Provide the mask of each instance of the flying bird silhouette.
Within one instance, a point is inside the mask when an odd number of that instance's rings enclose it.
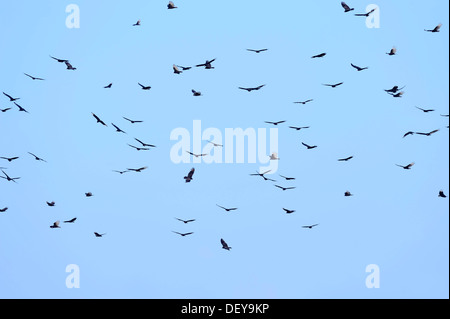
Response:
[[[282,124],[286,122],[284,119],[283,121],[273,122],[269,121],[265,121],[266,124],[271,124],[277,126],[277,125]]]
[[[85,192],[85,196],[89,198],[89,197],[93,197],[93,194],[91,192],[87,192],[86,194]]]
[[[45,79],[37,77],[32,76],[26,73],[24,73],[25,75],[29,77],[33,80],[40,80],[41,81],[45,80]]]
[[[226,208],[217,204],[216,204],[218,207],[226,211],[227,212],[235,211],[239,209],[237,208]]]
[[[287,214],[291,214],[297,211],[293,210],[291,210],[283,208],[283,209],[286,213]]]
[[[173,2],[171,1],[170,0],[168,6],[167,4],[168,9],[173,9],[177,8]]]
[[[175,231],[171,231],[174,233],[179,235],[183,237],[190,235],[194,234],[193,233],[193,232],[184,233],[180,233]]]
[[[58,228],[62,228],[58,225],[60,225],[60,221],[57,221],[53,223],[54,224],[49,227],[53,229]]]
[[[310,58],[321,58],[325,56],[326,56],[327,53],[322,53],[315,55]]]
[[[315,146],[311,146],[307,144],[302,142],[303,147],[304,146],[309,150],[317,148],[317,146],[313,145]]]
[[[121,129],[113,123],[110,124],[116,129],[116,132],[127,134],[126,132]]]
[[[137,84],[140,86],[141,86],[142,90],[150,90],[151,88],[151,86],[145,86],[140,83]]]
[[[132,148],[136,149],[138,151],[148,151],[151,149],[143,147],[138,147],[127,143],[127,145],[131,147]]]
[[[395,98],[401,98],[403,96],[404,92],[402,91],[395,94],[391,93],[388,93]]]
[[[395,86],[391,89],[387,90],[384,90],[388,93],[394,93],[394,94],[404,89],[407,86],[405,86],[401,88],[398,87],[400,86]]]
[[[129,170],[123,171],[114,170],[112,171],[118,173],[122,175],[126,173],[131,172]]]
[[[294,102],[294,104],[303,104],[304,105],[308,103],[313,101],[313,99],[309,99],[305,101]]]
[[[288,190],[292,190],[296,188],[297,187],[284,187],[277,185],[273,185],[276,187],[283,190],[284,191]]]
[[[441,23],[437,25],[434,29],[428,30],[425,29],[424,31],[435,33],[440,32],[440,27],[441,29],[442,25]]]
[[[409,170],[416,164],[414,163],[415,162],[411,163],[405,166],[400,165],[396,164],[396,166],[400,167],[406,170]]]
[[[211,144],[215,146],[213,147],[223,147],[223,145],[222,144],[218,144],[211,141],[209,141],[207,142]]]
[[[106,233],[102,234],[95,232],[94,233],[95,237],[100,238],[106,235]]]
[[[56,58],[52,56],[50,56],[51,58],[59,62],[60,63],[64,63],[69,61],[70,60]]]
[[[173,68],[173,70],[175,74],[180,74],[184,71],[180,70],[174,63]]]
[[[48,202],[46,202],[49,207],[55,207],[56,203],[54,201],[50,202],[46,201]]]
[[[351,156],[350,157],[339,159],[338,160],[338,161],[345,162],[346,162],[354,158],[355,157]]]
[[[244,90],[250,92],[254,91],[258,91],[259,90],[265,86],[266,86],[265,84],[263,85],[261,85],[257,87],[251,88],[238,87],[240,88],[238,89]]]
[[[1,170],[2,172],[5,176],[4,178],[4,176],[0,176],[0,178],[2,178],[8,181],[13,181],[11,182],[17,183],[16,180],[20,179],[20,177],[12,178],[7,175],[3,170]]]
[[[357,70],[357,71],[361,71],[366,70],[369,68],[367,67],[361,67],[357,66],[352,63],[351,62],[351,66]]]
[[[437,129],[432,131],[428,133],[425,133],[417,132],[414,134],[426,136],[430,136],[440,131],[441,130]]]
[[[137,120],[132,120],[128,118],[124,117],[123,116],[124,119],[132,123],[132,124],[139,123],[143,123],[143,121]]]
[[[447,197],[442,189],[441,191],[440,189],[438,197],[443,198],[447,198]]]
[[[177,218],[174,219],[178,219],[177,220],[184,223],[185,224],[186,224],[196,221],[195,219],[185,220]]]
[[[265,181],[269,181],[276,182],[276,180],[270,179],[265,176],[267,174],[272,171],[270,170],[263,173],[261,173],[257,172],[256,174],[250,174],[250,176],[258,176],[262,177]]]
[[[95,114],[91,112],[91,113],[96,120],[98,124],[99,123],[103,125],[103,126],[107,126],[105,122],[104,122]]]
[[[414,132],[410,131],[406,133],[405,133],[403,137],[404,138],[410,135],[414,135],[416,133]]]
[[[191,69],[193,67],[183,67],[185,66],[176,65],[177,67],[182,69],[182,71],[186,71]]]
[[[27,153],[31,155],[35,158],[36,161],[48,162],[47,161],[41,158],[30,152]]]
[[[343,82],[339,82],[341,83],[333,84],[324,84],[322,85],[330,87],[335,88],[345,83]]]
[[[289,126],[289,128],[294,129],[298,131],[302,130],[303,129],[307,129],[311,127],[301,127]]]
[[[1,112],[4,113],[8,111],[9,110],[11,110],[11,108],[7,108],[3,109],[0,109]]]
[[[424,112],[425,113],[433,112],[436,110],[432,109],[425,109],[415,106],[416,108]]]
[[[257,49],[259,50],[251,49],[247,49],[247,51],[258,53],[264,52],[269,50],[267,49]]]
[[[141,24],[141,20],[139,20],[134,24],[132,25],[134,26],[140,26]]]
[[[280,175],[280,177],[281,177],[287,181],[297,180],[295,179],[297,178],[282,176],[284,175]]]
[[[202,96],[202,93],[193,89],[191,90],[193,94],[193,96],[198,97],[198,96]]]
[[[107,89],[111,88],[113,83],[111,83],[106,86],[103,88]]]
[[[128,168],[128,171],[133,171],[138,173],[142,172],[142,171],[147,169],[148,167],[146,166],[144,167],[143,167],[136,169],[132,169]]]
[[[74,223],[77,219],[78,218],[73,218],[73,219],[65,221],[63,222],[66,223]]]
[[[350,191],[346,191],[344,195],[346,196],[344,197],[349,197],[354,196]]]
[[[0,157],[0,159],[3,159],[9,161],[7,162],[11,162],[15,160],[19,159],[19,157],[14,157],[10,158],[4,157]]]
[[[396,55],[397,51],[396,47],[394,47],[387,53],[386,54],[391,56]]]
[[[77,70],[77,68],[75,68],[67,61],[65,61],[65,63],[68,71],[69,70]]]
[[[354,10],[354,8],[350,8],[345,2],[341,2],[341,6],[343,7],[345,11],[344,12],[346,13]]]
[[[280,160],[280,158],[279,158],[277,153],[273,153],[269,156],[271,161],[276,160]]]
[[[366,13],[360,14],[355,14],[355,16],[362,16],[367,17],[377,9],[375,8],[370,11]]]
[[[211,60],[207,60],[205,63],[196,65],[196,67],[205,67],[205,69],[214,69],[214,66],[213,68],[211,64],[217,59],[213,59]]]
[[[4,92],[2,93],[11,100],[9,101],[12,102],[19,100],[21,98],[14,98],[8,94]]]
[[[188,153],[193,156],[197,158],[206,156],[209,154],[196,154],[189,151],[185,151]]]
[[[311,229],[318,226],[320,224],[313,224],[315,225],[303,226],[302,227],[302,228],[306,228]]]
[[[135,139],[136,141],[140,143],[143,147],[147,147],[156,148],[156,146],[152,144],[148,144],[143,142],[140,140],[136,138]]]
[[[19,105],[15,102],[13,103],[18,107],[20,112],[30,113],[28,111],[21,106]]]
[[[229,250],[233,247],[228,246],[228,245],[222,238],[221,240],[222,248],[226,250],[231,251]]]
[[[7,207],[0,209],[0,213],[5,213],[8,209],[8,207]]]
[[[184,177],[186,183],[190,183],[193,179],[193,176],[195,172],[195,168],[192,168],[188,174],[188,175]]]

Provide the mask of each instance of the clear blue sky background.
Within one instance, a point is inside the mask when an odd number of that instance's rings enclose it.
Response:
[[[439,115],[449,113],[449,36],[448,1],[375,1],[380,8],[381,28],[367,29],[364,18],[354,17],[353,12],[364,12],[369,2],[347,1],[356,10],[345,15],[339,1],[294,1],[287,4],[270,1],[176,1],[177,10],[166,10],[167,1],[75,1],[81,11],[81,29],[66,29],[66,1],[5,1],[0,12],[0,90],[22,99],[17,101],[31,113],[21,113],[2,94],[0,108],[13,107],[11,111],[0,113],[0,156],[21,156],[16,162],[0,161],[10,175],[23,177],[16,185],[0,179],[0,208],[9,207],[0,217],[0,298],[449,298],[449,201],[437,197],[440,188],[449,193],[448,119]],[[278,175],[270,176],[283,185],[298,187],[286,193],[257,177],[248,176],[260,167],[254,164],[173,164],[169,156],[171,147],[170,132],[179,126],[192,130],[193,120],[201,120],[204,128],[270,128],[263,121],[288,120],[279,129],[279,173],[298,178],[292,182],[283,182]],[[371,263],[380,266],[380,289],[367,289],[365,267]],[[172,64],[191,66],[216,57],[215,70],[195,68],[180,75],[172,74]],[[68,289],[65,285],[67,264],[80,266],[80,289]],[[148,152],[138,152],[126,146],[136,137],[159,147]],[[406,84],[404,97],[394,100],[382,90]],[[48,228],[55,221],[78,217],[77,223],[57,229]],[[69,59],[77,71],[68,71],[48,55]],[[120,175],[111,171],[148,166],[145,172]],[[417,136],[401,137],[408,131],[426,132],[441,129],[431,137]],[[250,94],[236,87],[268,84],[264,89]],[[192,167],[196,167],[195,181],[185,185],[183,178]],[[226,213],[215,205],[239,207],[238,212]],[[442,32],[434,34],[423,32],[442,22]],[[345,81],[344,85],[334,90],[321,84]],[[91,111],[100,116],[110,127],[96,124]],[[114,122],[129,134],[117,134],[109,123]],[[39,83],[24,76],[23,72],[47,79]],[[220,238],[224,238],[233,249],[228,251],[221,249]],[[391,57],[384,54],[395,44],[399,55]],[[245,51],[249,48],[269,48],[259,55]],[[288,129],[288,125],[311,126],[299,132]],[[122,116],[146,121],[132,126]],[[171,231],[196,232],[184,239]],[[417,163],[410,172],[394,166]],[[184,225],[174,218],[196,219],[195,223]],[[202,90],[204,97],[193,98],[190,89]],[[302,106],[292,102],[313,98],[315,102]],[[318,145],[316,150],[307,151],[300,142]],[[36,162],[27,152],[43,157],[48,163]],[[349,63],[371,67],[359,73]],[[149,92],[141,91],[137,82],[153,86]],[[434,108],[436,112],[425,114],[414,107]],[[336,159],[353,155],[355,159],[341,164]],[[321,52],[329,53],[323,60],[309,58]],[[321,224],[312,231],[301,226],[317,223]],[[356,195],[350,199],[342,196],[347,189]],[[293,215],[286,215],[282,208],[296,209]],[[56,201],[55,208],[47,207],[45,201]],[[108,233],[102,238],[95,238],[93,232]],[[139,19],[143,21],[141,27],[131,27]],[[87,191],[95,193],[93,198],[84,198]],[[102,89],[113,81],[112,90]]]

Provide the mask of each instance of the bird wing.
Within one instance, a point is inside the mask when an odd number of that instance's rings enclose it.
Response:
[[[350,8],[345,2],[341,2],[342,7],[346,10],[350,10]]]

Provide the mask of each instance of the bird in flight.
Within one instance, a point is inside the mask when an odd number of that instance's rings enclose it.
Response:
[[[36,161],[40,161],[47,162],[47,161],[41,158],[30,152],[27,153],[31,155],[35,158]]]
[[[424,31],[435,33],[440,32],[440,27],[441,29],[442,25],[441,23],[437,25],[434,29],[428,30],[425,29]]]
[[[103,88],[107,89],[111,88],[113,83],[111,83],[106,86]]]
[[[395,94],[391,93],[389,94],[395,98],[401,98],[403,96],[404,92],[402,91]]]
[[[292,190],[296,188],[297,187],[284,187],[277,185],[274,186],[276,187],[283,190],[284,191],[288,190]]]
[[[414,134],[426,136],[430,136],[440,131],[439,129],[435,130],[431,131],[433,132],[425,133],[417,132]]]
[[[134,26],[140,26],[141,24],[141,20],[139,20],[134,24],[132,25]]]
[[[315,55],[310,58],[321,58],[327,55],[325,54],[327,53],[322,53]]]
[[[154,145],[145,143],[140,140],[136,138],[135,139],[136,141],[140,143],[143,147],[149,147],[156,148],[156,146]]]
[[[97,121],[97,123],[99,123],[105,126],[107,126],[106,123],[105,123],[95,114],[91,112],[93,116]]]
[[[188,174],[188,175],[184,177],[186,183],[190,183],[193,179],[193,176],[195,172],[195,168],[192,168]]]
[[[247,51],[258,53],[264,52],[269,50],[267,49],[257,49],[259,50],[251,49],[247,49]]]
[[[223,145],[222,144],[218,144],[211,141],[209,141],[207,142],[211,144],[215,146],[213,147],[223,147]]]
[[[173,70],[175,74],[180,74],[184,71],[180,70],[174,63],[173,68]]]
[[[394,93],[394,94],[404,89],[407,86],[405,86],[401,88],[398,87],[400,86],[395,86],[391,89],[387,90],[384,90],[388,93]]]
[[[14,157],[10,158],[4,157],[0,157],[0,159],[3,159],[9,161],[7,162],[11,162],[15,160],[19,159],[19,157]]]
[[[127,170],[129,171],[133,171],[138,173],[142,172],[142,171],[147,169],[148,167],[146,166],[144,167],[143,167],[136,169],[132,169],[128,168]]]
[[[317,146],[311,146],[307,144],[302,142],[302,145],[306,147],[308,150],[317,148]]]
[[[222,239],[221,240],[222,248],[229,251],[232,247],[229,247],[227,243]]]
[[[375,8],[370,11],[366,13],[362,14],[355,14],[355,16],[362,16],[367,17],[377,9]]]
[[[56,203],[54,201],[50,202],[46,201],[48,202],[46,202],[49,207],[55,207]]]
[[[149,148],[139,147],[132,145],[127,143],[127,145],[137,150],[138,151],[147,151],[151,150]]]
[[[60,63],[64,63],[69,61],[70,60],[56,58],[52,56],[50,56],[51,58],[59,62]]]
[[[294,129],[298,131],[302,130],[303,129],[307,129],[311,127],[301,127],[289,126],[289,128]]]
[[[254,91],[258,91],[259,90],[265,86],[265,84],[263,85],[261,85],[257,87],[251,88],[238,87],[240,88],[238,89],[244,90],[250,92]]]
[[[185,220],[177,218],[174,219],[177,219],[179,221],[185,223],[183,224],[187,224],[195,221],[195,219]]]
[[[265,181],[269,181],[276,182],[276,180],[270,179],[265,176],[267,174],[272,171],[270,170],[268,171],[267,171],[263,173],[258,173],[258,172],[255,174],[250,174],[250,176],[258,176],[262,177]]]
[[[74,223],[77,219],[78,218],[73,218],[73,219],[65,221],[63,222],[66,223]]]
[[[226,211],[227,212],[235,211],[239,209],[237,208],[226,208],[217,204],[216,204],[218,207]]]
[[[303,104],[304,105],[308,103],[313,101],[313,99],[309,99],[305,101],[294,102],[294,104]]]
[[[311,229],[318,226],[320,224],[313,224],[315,225],[303,226],[302,227],[302,228],[306,228]]]
[[[386,54],[391,56],[396,55],[397,50],[396,47],[394,47],[389,51],[391,52],[386,53]]]
[[[416,133],[412,131],[408,131],[410,132],[405,133],[403,137],[404,138],[410,135],[414,135]]]
[[[167,4],[168,9],[174,9],[179,7],[176,7],[174,3],[171,1],[170,0],[168,6]]]
[[[16,180],[20,179],[20,177],[12,178],[7,175],[3,170],[1,170],[2,172],[5,176],[4,178],[4,176],[0,176],[0,178],[2,178],[8,181],[11,181],[17,183]]]
[[[441,113],[441,117],[449,117],[450,115],[447,114],[447,115],[444,114],[443,116]]]
[[[7,207],[0,209],[0,213],[5,213],[8,209],[8,207]]]
[[[30,113],[28,111],[21,106],[19,105],[15,102],[13,103],[18,107],[20,112]]]
[[[88,192],[84,194],[86,195],[84,196],[89,197],[93,197],[93,194],[90,192]]]
[[[114,172],[118,173],[122,175],[129,172],[128,170],[124,171],[113,170],[113,172]]]
[[[354,158],[355,157],[351,156],[350,157],[339,159],[337,160],[343,162],[345,161],[346,162]]]
[[[214,67],[212,67],[211,63],[212,63],[217,59],[213,59],[211,60],[207,60],[205,63],[196,65],[196,67],[205,67],[205,69],[214,69]]]
[[[145,86],[139,83],[138,84],[140,87],[141,85],[142,90],[150,90],[151,88],[151,86]]]
[[[283,176],[284,175],[280,175],[280,177],[284,178],[287,182],[288,181],[296,180],[296,178]]]
[[[287,214],[291,214],[297,211],[293,210],[291,210],[283,208],[283,209],[286,213]]]
[[[369,68],[367,67],[361,67],[357,66],[352,63],[351,62],[351,66],[357,70],[357,71],[361,71],[366,70]]]
[[[57,221],[53,223],[54,224],[49,227],[53,229],[58,228],[62,228],[58,225],[60,225],[60,221]]]
[[[344,197],[349,197],[354,196],[350,191],[346,191],[344,195],[346,196]]]
[[[11,108],[7,108],[3,109],[0,109],[1,112],[4,113],[8,111],[9,110],[11,110]]]
[[[206,156],[209,154],[195,154],[189,151],[185,151],[188,153],[193,156],[197,158]]]
[[[328,86],[334,88],[335,88],[345,83],[343,82],[339,82],[341,83],[333,84],[323,84],[324,86]]]
[[[192,233],[194,232],[184,233],[180,233],[175,231],[171,231],[174,233],[179,235],[183,237],[190,235],[194,234]]]
[[[432,109],[425,109],[415,106],[416,108],[424,112],[425,113],[433,112],[436,110]]]
[[[137,120],[132,120],[128,118],[124,117],[123,116],[124,119],[132,123],[132,124],[139,123],[143,123],[143,121]]]
[[[95,237],[100,238],[104,236],[105,234],[106,236],[106,233],[102,234],[95,232],[94,233]]]
[[[273,153],[269,156],[270,158],[270,160],[280,160],[280,158],[279,158],[277,153]]]
[[[74,68],[70,63],[71,62],[66,61],[65,62],[67,69],[68,70],[75,70],[78,68]]]
[[[29,77],[33,80],[41,80],[41,81],[45,80],[45,79],[32,76],[26,73],[24,73],[25,75]]]
[[[193,94],[193,96],[198,97],[198,96],[202,96],[202,93],[193,89],[191,90]]]
[[[440,189],[438,197],[443,198],[447,198],[447,197],[442,189],[441,191]]]
[[[405,166],[400,165],[396,164],[396,166],[400,167],[406,170],[409,170],[416,164],[414,163],[415,162],[411,163]]]
[[[11,103],[12,102],[19,100],[21,98],[14,98],[8,94],[7,95],[4,91],[3,94],[9,98]]]
[[[345,2],[341,2],[341,6],[344,8],[345,12],[346,13],[354,10],[354,8],[350,8]]]
[[[265,121],[266,124],[271,124],[277,126],[277,125],[285,123],[287,121],[282,120],[284,121],[273,122],[269,121]]]
[[[113,123],[110,124],[116,129],[116,132],[127,134],[126,132],[122,130],[117,126]]]

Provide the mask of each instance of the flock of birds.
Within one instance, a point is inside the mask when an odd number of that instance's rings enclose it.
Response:
[[[157,146],[147,143],[135,137],[135,141],[139,143],[139,147],[128,143],[128,146],[139,151],[147,151]],[[390,89],[385,89],[386,93],[396,98],[401,98],[404,93],[404,87],[395,86]],[[3,95],[7,97],[18,109],[21,112],[29,113],[26,109],[16,102],[21,98],[14,97],[4,92]],[[78,70],[68,60],[51,56],[49,57],[60,63],[65,64],[67,70],[73,71]],[[0,178],[10,182],[16,183],[21,177],[12,177],[5,172],[6,167],[0,167],[0,170],[3,175]],[[138,168],[129,168],[125,170],[114,170],[115,173],[123,174],[133,172],[140,173],[148,168],[146,166]],[[214,69],[215,58],[198,64],[194,67],[200,67],[210,70]],[[430,136],[438,132],[439,129],[429,132],[415,132],[411,131],[406,133],[403,138],[412,135],[417,135]],[[258,172],[249,175],[261,177],[265,181],[277,182],[276,180],[266,177],[272,171]],[[180,74],[193,68],[173,64],[173,74]],[[194,180],[195,168],[192,168],[184,178],[186,183],[190,183]],[[257,91],[265,87],[265,85],[260,85],[256,87],[239,87],[239,89],[248,92]],[[109,126],[96,114],[91,113],[97,123],[107,127]],[[20,156],[8,157],[1,156],[0,159],[11,163],[18,159]],[[340,2],[346,14],[354,10],[344,2]],[[44,81],[44,78],[36,77],[24,72],[24,75],[34,81]],[[442,25],[440,24],[432,29],[425,29],[426,32],[436,33],[439,32]],[[361,72],[369,69],[367,67],[361,67],[352,63],[351,65],[356,71]],[[406,165],[395,164],[406,170],[411,170],[415,164],[414,162]],[[239,209],[235,207],[229,208],[220,205],[216,205],[221,209],[227,212],[231,212]],[[323,84],[334,89],[339,87],[345,83],[340,81],[339,83]],[[277,121],[279,122],[265,121],[266,124],[277,126],[284,124],[287,121]],[[268,49],[247,49],[247,51],[259,54],[269,50]],[[27,153],[37,161],[46,162],[46,160],[30,152]],[[231,248],[222,237],[220,241],[223,249],[230,250]],[[111,123],[116,132],[127,134],[117,124]],[[274,186],[284,191],[292,190],[296,187],[286,187],[276,184]],[[360,13],[354,15],[357,16],[369,17],[376,9],[374,9],[366,13]],[[49,227],[53,229],[61,228],[61,221],[56,221]],[[310,57],[313,59],[318,59],[323,58],[328,54],[324,52]],[[142,123],[144,121],[138,120],[133,120],[126,117],[122,118],[132,124]],[[301,144],[308,150],[312,150],[318,147],[317,145],[310,145],[306,143]],[[139,87],[145,91],[151,90],[151,86],[142,84],[138,82]],[[185,224],[195,222],[195,219],[184,220],[179,218],[175,219]],[[194,234],[192,232],[183,233],[174,231],[172,232],[183,237]],[[385,54],[392,56],[397,54],[397,50],[394,46],[390,51]],[[304,105],[314,101],[312,98],[304,101],[294,102],[295,103]],[[341,162],[347,162],[353,159],[354,155],[337,160]],[[289,128],[298,131],[310,128],[304,127],[289,126]],[[170,10],[178,8],[171,0],[167,6]],[[270,154],[270,160],[280,160],[277,153]],[[198,157],[208,156],[208,154],[197,154],[187,151],[191,156]],[[433,112],[436,110],[415,107],[425,113]],[[297,178],[280,175],[285,181],[292,181]],[[76,222],[77,218],[73,218],[62,222],[68,224],[72,224]],[[296,210],[283,208],[283,211],[287,214],[293,214]],[[203,94],[199,91],[192,89],[193,96],[197,97]],[[312,229],[320,224],[314,224],[312,225],[304,225],[303,228]],[[443,190],[440,190],[438,196],[442,198],[447,197]],[[57,203],[46,201],[48,207],[55,207]],[[349,191],[345,191],[344,196],[347,197],[355,196]],[[94,232],[95,237],[103,237],[105,233]],[[141,26],[141,20],[139,20],[131,26],[136,27]],[[3,114],[13,108],[9,107],[0,110]],[[111,89],[114,83],[110,83],[103,88],[106,89]],[[0,213],[5,213],[9,207],[0,208]],[[223,145],[208,141],[216,147],[223,147]],[[89,197],[93,196],[92,192],[87,192],[84,196]],[[442,115],[441,116],[447,117],[450,115]]]

